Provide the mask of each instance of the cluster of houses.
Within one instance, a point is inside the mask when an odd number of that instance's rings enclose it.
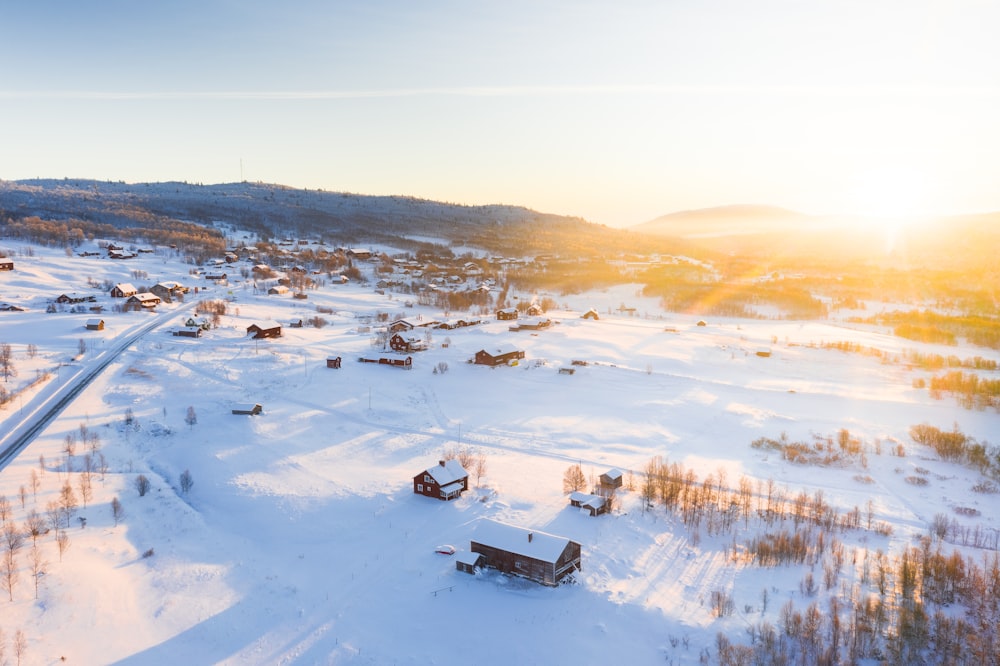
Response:
[[[549,586],[555,586],[568,576],[582,569],[582,548],[580,543],[564,537],[488,519],[479,519],[475,528],[468,552],[460,552],[456,557],[456,570],[471,574],[482,568],[491,568],[506,574],[515,575]],[[445,501],[457,500],[469,485],[469,474],[456,459],[439,460],[437,464],[416,474],[412,480],[414,494]],[[602,474],[594,494],[575,492],[569,495],[569,504],[596,516],[609,512],[613,495],[622,486],[623,474],[621,470],[614,468]]]

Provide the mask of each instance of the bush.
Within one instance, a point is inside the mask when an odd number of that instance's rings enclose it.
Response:
[[[141,475],[137,476],[134,482],[136,490],[141,498],[149,491],[151,485],[149,479],[145,475],[139,474]]]

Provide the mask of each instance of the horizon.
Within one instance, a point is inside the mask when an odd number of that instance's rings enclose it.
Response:
[[[263,3],[199,5],[195,25],[177,7],[132,7],[22,6],[4,10],[11,37],[0,45],[0,57],[13,64],[0,91],[9,115],[0,178],[11,180],[71,177],[130,182],[266,182],[304,189],[407,196],[466,205],[511,204],[624,229],[672,213],[760,201],[812,215],[868,215],[876,218],[973,214],[1000,209],[1000,195],[993,186],[1000,168],[1000,130],[993,121],[1000,109],[1000,53],[987,28],[1000,20],[1000,8],[970,1],[944,7],[934,3],[839,3],[836,7],[794,6],[775,0],[753,5],[720,1],[692,7],[638,1],[611,9],[600,3],[463,7],[444,2],[417,9],[401,3],[359,8],[310,2],[277,10]]]

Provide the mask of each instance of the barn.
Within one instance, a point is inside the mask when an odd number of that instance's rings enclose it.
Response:
[[[582,569],[582,549],[579,543],[563,537],[487,519],[480,519],[470,543],[470,551],[482,556],[478,563],[505,573],[526,578],[548,586],[554,586],[571,574]]]
[[[247,327],[247,334],[252,336],[253,339],[277,338],[281,336],[281,326],[277,324],[253,324]]]
[[[517,349],[510,345],[505,345],[491,352],[484,349],[476,352],[474,359],[475,364],[491,366],[505,365],[525,358],[525,352]]]

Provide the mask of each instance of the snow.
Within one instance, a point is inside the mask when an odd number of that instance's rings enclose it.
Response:
[[[10,500],[16,520],[55,499],[67,478],[77,484],[86,446],[80,442],[68,474],[62,450],[82,426],[96,434],[110,469],[93,484],[93,497],[68,530],[71,546],[60,559],[52,533],[39,540],[47,563],[36,601],[25,554],[12,602],[1,601],[0,622],[8,639],[22,628],[30,643],[23,663],[201,664],[356,663],[388,664],[499,663],[693,663],[721,630],[739,641],[746,625],[745,606],[757,617],[762,589],[772,590],[771,621],[784,599],[801,601],[799,568],[755,568],[726,556],[732,539],[691,531],[661,508],[643,512],[637,487],[627,487],[654,455],[683,464],[699,475],[774,482],[791,493],[820,491],[842,513],[871,500],[877,519],[893,526],[892,535],[858,534],[855,546],[894,552],[913,542],[935,516],[960,506],[980,509],[979,525],[998,528],[994,497],[969,492],[979,475],[935,458],[908,438],[908,427],[923,422],[987,441],[996,434],[996,414],[963,410],[912,386],[921,371],[816,346],[825,341],[849,340],[897,354],[906,349],[996,358],[989,350],[944,348],[903,341],[874,328],[834,321],[709,320],[664,313],[632,285],[558,298],[564,310],[545,313],[556,325],[532,335],[509,333],[508,323],[485,316],[483,325],[433,335],[430,349],[413,355],[413,371],[353,361],[372,351],[372,336],[358,334],[359,319],[401,307],[405,296],[379,295],[359,283],[317,289],[306,302],[269,298],[241,282],[219,287],[189,273],[190,266],[164,249],[123,262],[6,242],[17,266],[0,277],[4,301],[28,310],[0,313],[0,340],[11,345],[18,373],[5,387],[25,391],[1,410],[0,435],[18,432],[34,419],[39,405],[124,344],[125,348],[0,474],[0,492]],[[575,584],[549,588],[493,573],[470,577],[433,551],[436,544],[452,543],[463,553],[489,520],[535,531],[533,543],[552,533],[582,544],[582,569]],[[793,465],[749,444],[757,438],[833,436],[843,427],[872,447],[867,468]],[[413,494],[411,478],[455,446],[486,454],[488,472],[459,499],[448,503]],[[149,284],[171,280],[200,289],[183,303],[159,304],[153,312],[113,312],[109,295],[87,285],[127,281],[138,268]],[[593,518],[570,506],[562,490],[563,472],[576,463],[592,481],[611,467],[625,471],[612,513]],[[171,336],[201,298],[232,299],[220,325],[197,339]],[[252,341],[246,333],[249,324],[311,317],[317,305],[333,307],[328,327],[283,328],[281,338]],[[105,330],[85,330],[93,311],[45,313],[50,298],[72,292],[97,295]],[[464,362],[481,349],[512,348],[512,338],[527,356],[518,366],[484,367]],[[711,614],[707,598],[715,589],[732,593],[740,613],[723,619]],[[234,417],[231,408],[245,403],[265,405],[258,417]],[[443,320],[445,313],[417,305],[407,316]],[[116,526],[109,505],[117,496],[126,514]],[[570,377],[556,372],[576,359],[588,361]],[[144,498],[133,487],[139,473],[152,483]],[[185,495],[178,478],[189,469],[195,484]],[[37,498],[29,490],[32,469],[41,477]],[[916,473],[930,480],[920,488],[904,481]],[[614,312],[623,301],[638,309],[632,316]],[[327,369],[326,358],[344,357],[342,369]],[[591,306],[602,314],[596,321],[579,318]],[[29,487],[25,510],[18,496],[21,485]],[[53,376],[28,387],[45,370]],[[889,455],[900,444],[906,456]]]

